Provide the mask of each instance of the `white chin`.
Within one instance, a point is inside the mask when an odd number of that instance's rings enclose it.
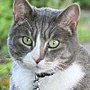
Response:
[[[50,73],[54,72],[54,68],[51,68],[47,67],[49,68],[42,66],[44,67],[40,66],[36,66],[35,69],[35,73]]]

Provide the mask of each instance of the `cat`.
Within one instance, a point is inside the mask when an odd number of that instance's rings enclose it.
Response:
[[[47,8],[48,7],[37,8],[31,5],[28,1],[24,0],[14,0],[13,8],[14,20],[12,27],[8,36],[8,42],[9,52],[11,57],[13,61],[12,70],[11,68],[10,86],[10,90],[90,90],[90,56],[87,51],[86,51],[82,45],[81,46],[77,37],[77,27],[80,15],[80,6],[76,3],[73,4],[69,6],[65,9],[60,9],[62,10],[57,9]]]

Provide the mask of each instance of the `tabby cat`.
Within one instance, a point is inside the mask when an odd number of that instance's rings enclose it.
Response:
[[[13,61],[13,63],[11,71],[10,86],[10,90],[90,90],[90,57],[86,50],[82,47],[78,41],[76,32],[77,26],[79,19],[80,13],[80,9],[79,5],[75,3],[66,8],[67,9],[60,10],[48,8],[37,8],[29,4],[29,2],[25,0],[14,0],[13,9],[14,17],[14,21],[9,34],[8,38],[8,42],[9,52],[11,57]]]

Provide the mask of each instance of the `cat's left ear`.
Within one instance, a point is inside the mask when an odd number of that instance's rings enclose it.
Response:
[[[80,14],[80,9],[79,5],[75,3],[75,4],[72,5],[65,9],[58,17],[58,23],[61,27],[65,27],[68,26],[72,28],[72,29],[76,29],[76,25],[77,26]]]
[[[25,18],[25,15],[28,15],[30,13],[31,15],[32,9],[32,8],[28,1],[26,0],[14,0],[13,4],[13,8],[14,20],[17,21]]]

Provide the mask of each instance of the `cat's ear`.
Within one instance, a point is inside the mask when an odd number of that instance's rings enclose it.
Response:
[[[24,19],[25,15],[27,15],[27,14],[32,12],[32,8],[28,1],[26,0],[14,0],[13,7],[14,20],[16,21],[19,20]]]
[[[68,26],[72,28],[72,29],[76,29],[76,25],[77,26],[80,14],[80,9],[79,5],[75,3],[75,4],[72,5],[65,9],[58,17],[58,22],[60,26],[64,27]]]

